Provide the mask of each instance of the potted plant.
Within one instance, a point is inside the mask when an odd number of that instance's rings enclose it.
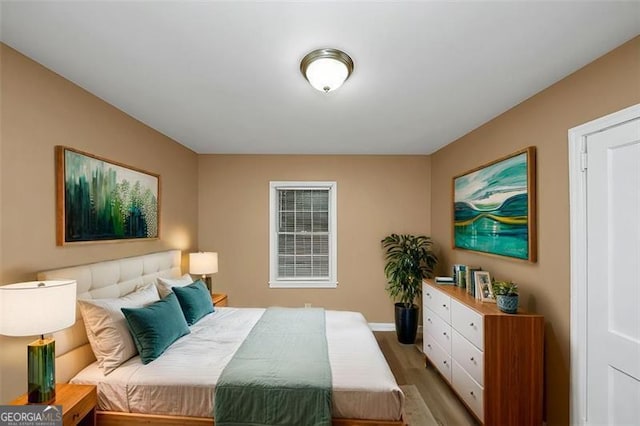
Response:
[[[498,308],[503,312],[513,314],[517,313],[519,301],[518,290],[518,285],[510,281],[494,281],[493,286],[494,296],[495,294]]]
[[[381,241],[383,247],[386,251],[386,264],[384,270],[388,283],[386,288],[392,298],[398,301],[395,305],[395,319],[397,336],[400,343],[411,344],[415,342],[418,324],[419,307],[413,302],[421,294],[423,277],[431,278],[438,259],[432,249],[432,240],[426,236],[403,235],[391,234]]]

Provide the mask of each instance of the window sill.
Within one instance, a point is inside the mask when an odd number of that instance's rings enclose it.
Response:
[[[302,289],[317,288],[337,288],[338,282],[336,281],[269,281],[269,288],[298,288]]]

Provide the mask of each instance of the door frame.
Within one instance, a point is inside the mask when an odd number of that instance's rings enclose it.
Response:
[[[587,389],[586,385],[587,373],[587,287],[584,283],[588,284],[587,275],[587,199],[586,170],[588,166],[588,158],[586,150],[586,140],[589,135],[597,133],[640,117],[640,103],[573,128],[568,130],[569,158],[570,233],[570,306],[571,310],[570,319],[570,367],[571,371],[570,384],[570,425],[581,425],[588,424],[587,413]]]

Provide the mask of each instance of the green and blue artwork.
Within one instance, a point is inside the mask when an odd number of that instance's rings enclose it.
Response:
[[[536,209],[532,205],[535,201],[534,169],[535,165],[533,158],[535,151],[532,146],[511,156],[489,164],[460,176],[454,177],[454,247],[533,261],[535,260],[535,218],[533,214]]]
[[[64,150],[64,243],[108,240],[158,238],[158,202],[159,176],[140,171],[66,148]]]

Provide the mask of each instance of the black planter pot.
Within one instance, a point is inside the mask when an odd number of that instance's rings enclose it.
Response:
[[[411,344],[415,343],[418,325],[418,321],[419,307],[415,304],[410,307],[406,307],[403,303],[395,303],[395,322],[397,337],[399,342],[405,344]]]

